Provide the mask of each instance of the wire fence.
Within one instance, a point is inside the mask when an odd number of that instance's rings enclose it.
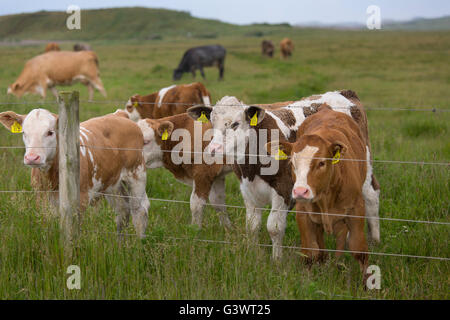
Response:
[[[339,161],[360,162],[366,162],[398,164],[427,165],[446,166],[450,166],[450,162],[439,162],[415,161],[393,160],[387,160],[373,159],[369,160],[365,159],[360,159],[340,158]],[[132,151],[145,151],[145,148],[122,148],[116,147],[94,146],[90,145],[80,144],[80,147],[95,149],[109,150]],[[199,154],[204,155],[211,156],[210,152],[202,151],[178,150],[161,150],[157,152],[178,154],[182,153],[193,154]],[[57,149],[57,147],[12,146],[0,146],[0,149]],[[271,156],[268,154],[258,154],[238,153],[235,153],[231,155],[234,158],[239,157],[247,157],[251,158],[266,157]],[[296,154],[295,158],[302,159],[335,160],[334,158],[318,157],[301,157]],[[216,156],[219,157],[231,157],[227,154],[223,153],[217,153]],[[289,159],[293,157],[286,155],[284,159]],[[231,164],[246,164],[237,162]],[[147,151],[148,155],[152,153]]]
[[[440,112],[450,112],[450,109],[433,107],[412,106],[407,108],[370,107],[364,107],[364,110],[385,111],[404,111],[427,112],[431,112],[435,113]],[[312,106],[301,106],[293,105],[294,103],[303,100],[298,100],[284,106],[280,106],[275,104],[265,103],[256,103],[250,104],[246,103],[238,104],[220,104],[220,106],[231,107],[235,107],[250,106],[254,105],[259,106],[265,106],[270,109],[276,109],[284,107],[309,109]],[[196,106],[213,107],[215,106],[198,103],[170,102],[153,102],[139,101],[139,105],[151,105],[166,106],[170,105],[181,106]],[[1,101],[0,105],[57,105],[57,101],[31,101],[15,102]],[[128,103],[128,100],[80,100],[81,103],[92,104],[106,104],[119,105],[123,107]],[[338,109],[348,110],[350,107],[338,107],[334,106],[333,109]],[[314,99],[310,101],[314,104]]]
[[[450,261],[449,257],[429,256],[396,253],[365,251],[345,250],[320,248],[316,248],[293,246],[278,246],[281,248],[295,250],[305,250],[337,253],[366,254],[380,256],[397,257],[434,260],[443,261]],[[340,216],[344,217],[376,219],[390,221],[419,223],[450,226],[449,222],[415,220],[407,219],[403,219],[379,217],[366,217],[328,213],[311,212],[305,211],[277,210],[287,212],[323,215]],[[167,240],[186,241],[190,241],[204,243],[209,243],[227,245],[240,245],[240,243],[231,241],[210,239],[206,239],[182,237],[163,237],[161,238]],[[149,201],[158,201],[174,203],[189,204],[191,203],[189,201],[155,198],[148,197]],[[94,192],[95,194],[110,197],[133,198],[142,198],[140,197],[98,192]],[[236,209],[245,209],[247,207],[230,205],[208,203],[209,206],[219,206]],[[34,191],[20,190],[14,191],[0,191],[0,193],[34,193]],[[136,237],[136,234],[128,233],[110,233],[113,234],[125,236]],[[266,244],[256,243],[252,245],[260,247],[272,247],[272,244]],[[39,192],[51,192],[49,193],[59,192],[53,190],[47,191],[40,190]],[[273,210],[268,208],[256,208],[254,209],[267,210]],[[160,238],[162,237],[147,235],[146,237]]]
[[[425,259],[444,261],[449,261],[450,259],[446,257],[426,256],[396,253],[380,252],[366,252],[347,250],[309,248],[294,246],[281,246],[281,248],[290,249],[346,253],[351,253],[355,254],[360,253],[383,256]],[[351,218],[372,219],[410,223],[418,223],[432,225],[440,225],[449,226],[450,222],[407,219],[383,217],[370,217],[323,212],[295,211],[282,209],[276,211],[286,212],[302,213],[316,215],[325,215]],[[412,160],[413,161],[395,160],[385,160],[349,159],[341,158],[340,161],[366,162],[397,164],[429,165],[444,166],[449,166],[450,162],[431,162]],[[205,243],[210,243],[228,245],[237,245],[240,243],[221,240],[192,238],[174,237],[163,237],[167,240],[178,241],[191,241]],[[446,109],[432,108],[369,108],[365,110],[402,111],[416,111],[449,112],[450,110]],[[54,193],[58,190],[0,190],[0,194],[17,193]],[[144,148],[119,148],[99,146],[94,146],[81,144],[80,147],[96,149],[128,150],[144,151]],[[25,104],[23,105],[40,104],[56,104],[56,102],[0,102],[0,104],[12,105]],[[158,201],[174,203],[190,204],[189,201],[167,199],[155,198],[147,198],[151,201]],[[247,207],[222,204],[207,203],[207,205],[215,207],[221,207],[237,209],[247,209]],[[178,150],[180,151],[166,150],[161,150],[164,152],[177,153],[204,154],[210,154],[202,151]],[[138,197],[99,192],[94,192],[95,194],[108,197],[140,198]],[[127,101],[112,100],[110,101],[82,101],[84,103],[97,103],[114,104],[121,103],[125,104]],[[0,149],[13,149],[36,148],[43,149],[43,147],[8,146],[0,146]],[[233,154],[234,157],[240,156],[251,157],[267,157],[267,154]],[[200,104],[172,103],[160,103],[162,104],[193,105],[197,106]],[[335,160],[332,158],[328,158],[306,157],[308,159]],[[257,243],[256,246],[263,247],[271,247],[273,245]],[[273,210],[269,208],[253,208],[256,210]],[[144,104],[161,104],[156,102],[144,102]],[[120,234],[128,236],[137,236],[134,234]],[[297,106],[301,108],[310,108],[310,106]],[[226,153],[218,156],[227,156]]]

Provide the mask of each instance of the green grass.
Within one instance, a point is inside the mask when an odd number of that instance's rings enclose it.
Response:
[[[70,259],[63,255],[57,219],[47,217],[44,210],[35,205],[33,194],[0,194],[0,298],[7,299],[95,299],[339,299],[343,296],[403,299],[449,299],[449,262],[400,257],[370,256],[370,263],[380,266],[382,275],[382,290],[363,292],[358,265],[350,255],[344,255],[342,268],[337,268],[333,256],[327,263],[308,268],[300,263],[298,250],[285,250],[282,262],[277,265],[270,260],[271,248],[249,246],[245,230],[245,211],[232,208],[229,213],[237,229],[227,234],[219,225],[217,215],[209,207],[205,212],[204,228],[198,231],[190,225],[189,205],[152,201],[149,213],[149,239],[142,242],[131,236],[119,245],[115,235],[114,212],[102,201],[84,213],[81,236]],[[186,47],[220,42],[228,49],[224,81],[218,81],[218,71],[214,68],[206,69],[206,85],[215,101],[226,95],[234,95],[248,103],[262,103],[298,99],[306,95],[345,88],[355,90],[366,107],[399,108],[428,107],[449,110],[450,69],[447,58],[450,50],[450,32],[391,32],[303,30],[289,32],[297,47],[291,60],[281,61],[278,49],[274,59],[263,58],[260,54],[260,39],[241,35],[220,37],[216,39],[188,39],[172,38],[161,41],[99,41],[91,43],[100,58],[101,76],[108,94],[107,100],[95,93],[95,101],[124,101],[120,103],[81,103],[81,120],[115,111],[134,93],[146,94],[172,84],[171,75]],[[449,112],[387,111],[369,110],[368,116],[374,159],[448,162],[450,158]],[[449,222],[450,176],[448,166],[415,165],[376,163],[374,169],[382,188],[380,217]],[[449,257],[449,226],[381,221],[381,244],[371,249],[376,252]],[[17,78],[26,60],[42,51],[42,46],[0,47],[3,65],[0,71],[0,101],[19,102],[41,101],[35,96],[27,96],[20,100],[5,95],[7,86]],[[23,150],[0,150],[0,190],[30,190],[29,170],[22,165]],[[188,201],[191,189],[178,182],[164,169],[148,170],[147,192],[150,197]],[[82,273],[82,289],[70,291],[66,288],[66,268],[73,264],[80,265]],[[229,174],[226,183],[226,204],[243,206],[237,179]],[[300,241],[293,214],[289,214],[284,245],[299,246]],[[0,145],[22,145],[21,136],[0,130]],[[196,242],[192,240],[171,240],[166,237],[213,239],[231,241],[233,245]],[[0,111],[9,110],[26,113],[37,105],[0,105]],[[259,241],[270,245],[270,237],[265,229],[266,211]],[[80,90],[82,100],[87,100],[87,89],[79,84],[71,88]],[[52,98],[48,97],[44,107],[56,112]],[[277,43],[286,34],[274,33],[270,38]],[[180,83],[192,82],[192,76],[185,75]],[[334,248],[333,238],[327,237],[328,248]],[[131,226],[126,232],[134,233]],[[62,47],[70,48],[69,42]]]

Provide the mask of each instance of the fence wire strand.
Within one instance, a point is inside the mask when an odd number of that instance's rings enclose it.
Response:
[[[450,112],[450,109],[430,107],[421,107],[399,108],[377,107],[364,107],[364,110],[385,111],[404,111],[427,112]],[[220,104],[220,106],[230,107],[239,106],[237,107],[259,105],[266,106],[269,111],[280,108],[311,108],[311,106],[301,106],[291,105],[302,100],[298,100],[284,106],[269,107],[274,104],[266,103],[258,103],[250,104],[246,103],[238,104]],[[139,101],[139,104],[148,105],[171,105],[194,106],[213,107],[216,105],[209,105],[194,103],[172,102],[151,102]],[[34,101],[15,102],[1,101],[0,105],[34,105],[32,104],[41,105],[56,105],[57,101]],[[80,103],[93,104],[107,104],[120,105],[122,108],[129,100],[80,100]],[[344,110],[348,109],[348,107],[334,107],[335,110],[343,109]]]
[[[340,158],[339,161],[362,162],[380,163],[399,164],[424,165],[450,166],[450,162],[438,162],[416,161],[392,160],[382,160],[374,159],[370,160],[364,159],[352,159]],[[167,153],[184,154],[182,153],[192,154],[196,154],[207,155],[211,157],[221,157],[225,158],[230,157],[235,158],[239,156],[244,157],[254,158],[261,157],[272,157],[268,154],[256,154],[236,153],[232,155],[223,154],[219,153],[213,156],[209,153],[205,151],[194,151],[184,150],[161,150],[161,152]],[[120,148],[114,147],[96,146],[80,144],[80,147],[92,149],[109,150],[134,151],[144,151],[144,148]],[[0,146],[0,149],[55,149],[58,147],[36,147],[14,146]],[[334,158],[314,157],[303,157],[295,156],[296,158],[303,159],[333,160],[335,160]],[[247,164],[245,163],[230,163],[239,165],[242,164]],[[286,160],[292,158],[291,156],[286,156]],[[282,159],[277,161],[283,161]],[[225,165],[229,163],[224,163]]]

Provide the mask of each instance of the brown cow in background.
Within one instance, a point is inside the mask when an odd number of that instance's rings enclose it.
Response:
[[[291,56],[294,49],[293,41],[288,38],[284,38],[280,43],[280,47],[282,56],[284,58]]]
[[[147,118],[157,119],[174,115],[186,112],[187,109],[194,105],[203,105],[210,106],[211,102],[211,96],[209,92],[202,83],[196,81],[195,83],[179,85],[173,85],[162,89],[154,93],[144,96],[143,96],[137,94],[130,97],[123,110],[127,112],[129,119],[136,121]]]
[[[50,42],[52,43],[48,43],[45,48],[45,52],[54,51],[60,51],[60,48],[58,44],[54,42]]]
[[[263,40],[262,43],[262,55],[264,56],[273,57],[274,52],[274,48],[275,49],[273,44],[272,41],[268,40]]]
[[[55,86],[60,85],[70,85],[75,82],[80,82],[88,87],[89,95],[89,100],[93,99],[94,89],[97,89],[102,95],[106,97],[106,93],[99,75],[99,64],[97,55],[92,51],[83,51],[79,52],[65,51],[52,51],[37,56],[27,61],[22,72],[14,83],[9,86],[7,93],[12,94],[20,98],[24,93],[34,93],[38,94],[45,100],[47,89],[51,89],[52,93],[57,97],[58,93]]]

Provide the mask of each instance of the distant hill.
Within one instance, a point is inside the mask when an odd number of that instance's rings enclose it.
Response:
[[[389,22],[383,23],[383,28],[390,30],[408,30],[427,31],[450,30],[450,16],[446,16],[444,17],[427,19],[429,18],[418,18],[405,22]]]
[[[222,22],[217,20],[202,19],[193,17],[187,12],[162,9],[155,9],[135,7],[131,8],[119,8],[88,10],[81,10],[81,30],[68,30],[66,26],[67,12],[57,12],[41,11],[33,13],[0,16],[0,40],[22,40],[26,39],[41,40],[86,40],[109,39],[160,39],[164,37],[185,37],[208,38],[239,33],[250,36],[263,36],[283,29],[290,28],[290,24],[281,24],[277,25],[263,24],[240,26]]]
[[[444,16],[446,17],[434,18],[419,18],[413,19],[409,21],[404,21],[382,20],[382,29],[387,30],[399,30],[422,31],[427,31],[450,30],[450,16]],[[359,29],[367,29],[366,25],[361,23],[355,23],[349,22],[345,23],[329,24],[318,22],[310,22],[306,23],[302,23],[295,26],[302,27],[309,27],[325,29],[340,29],[344,30]]]

